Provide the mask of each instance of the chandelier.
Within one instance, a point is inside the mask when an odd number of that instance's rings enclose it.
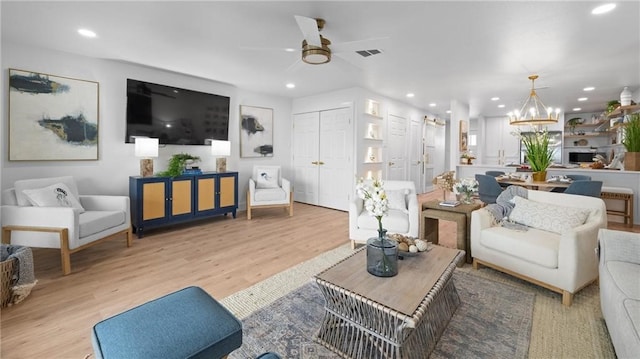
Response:
[[[551,107],[546,108],[535,91],[534,82],[538,77],[538,75],[532,75],[527,78],[532,82],[531,92],[520,110],[516,110],[507,114],[509,118],[509,123],[512,125],[536,125],[553,124],[558,122],[560,111],[559,107],[555,110]]]

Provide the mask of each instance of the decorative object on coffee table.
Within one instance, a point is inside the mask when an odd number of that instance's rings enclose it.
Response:
[[[368,187],[361,179],[356,187],[356,191],[359,197],[364,200],[364,204],[369,214],[377,219],[378,223],[378,237],[370,238],[367,242],[367,271],[375,276],[384,277],[389,277],[397,275],[398,270],[397,263],[398,251],[397,242],[389,240],[386,235],[387,230],[382,227],[382,217],[386,215],[389,209],[386,195],[381,181],[377,180],[373,181],[372,187]]]

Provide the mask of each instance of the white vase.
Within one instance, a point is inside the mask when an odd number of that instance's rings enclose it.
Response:
[[[632,94],[628,87],[624,87],[624,88],[620,95],[620,102],[621,106],[629,106],[631,103]]]

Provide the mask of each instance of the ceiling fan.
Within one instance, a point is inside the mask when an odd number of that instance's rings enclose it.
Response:
[[[318,18],[311,18],[297,15],[293,15],[303,35],[301,59],[306,63],[316,65],[328,63],[332,60],[332,53],[338,54],[353,51],[365,57],[382,53],[378,46],[382,45],[389,37],[383,37],[342,43],[340,44],[332,44],[330,40],[324,37],[320,34],[326,23],[324,19]]]

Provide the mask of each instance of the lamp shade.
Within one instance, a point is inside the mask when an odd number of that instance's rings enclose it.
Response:
[[[139,137],[135,139],[135,156],[145,158],[153,158],[158,157],[158,152],[159,140],[156,138],[141,138]]]
[[[212,140],[211,143],[211,155],[216,156],[230,156],[231,146],[230,141],[218,140]]]

